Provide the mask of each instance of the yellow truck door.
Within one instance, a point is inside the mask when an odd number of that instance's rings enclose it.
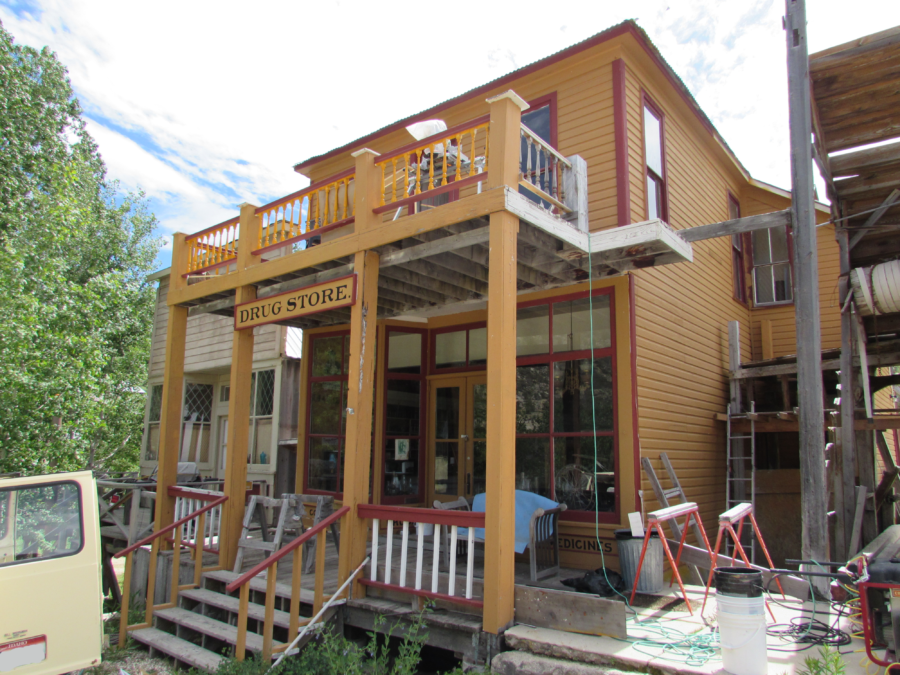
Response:
[[[56,675],[92,666],[100,662],[102,633],[99,529],[96,485],[91,472],[84,471],[25,478],[0,479],[0,673],[19,675]]]

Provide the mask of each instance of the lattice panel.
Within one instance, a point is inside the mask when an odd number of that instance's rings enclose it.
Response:
[[[273,414],[274,404],[274,396],[275,370],[269,370],[259,371],[255,373],[255,401],[254,412],[255,416],[269,416]]]
[[[213,399],[213,385],[206,384],[188,383],[185,388],[183,412],[183,419],[187,421],[196,415],[194,421],[201,422],[210,422]]]
[[[151,387],[149,414],[149,421],[153,422],[160,421],[161,415],[161,408],[163,385],[155,385]]]

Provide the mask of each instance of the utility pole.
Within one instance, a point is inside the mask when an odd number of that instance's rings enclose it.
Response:
[[[785,24],[787,43],[792,179],[793,281],[797,344],[802,535],[801,558],[820,561],[828,559],[827,492],[825,479],[823,390],[821,364],[821,337],[816,230],[813,192],[811,98],[806,26],[805,0],[786,0]],[[824,593],[824,583],[817,583],[816,588]]]

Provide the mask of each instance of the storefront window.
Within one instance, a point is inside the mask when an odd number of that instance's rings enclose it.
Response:
[[[424,331],[388,328],[387,359],[388,364],[385,387],[385,433],[383,494],[385,503],[400,503],[419,500],[423,478],[420,474],[422,467],[420,451],[423,447],[423,418],[425,386],[424,373]]]
[[[516,488],[540,494],[566,504],[571,511],[615,511],[615,427],[614,404],[615,388],[613,363],[611,295],[603,293],[586,296],[519,307],[517,345]]]
[[[487,362],[487,329],[483,326],[439,332],[434,335],[434,366],[435,370],[477,368],[485,366]]]
[[[343,445],[345,440],[347,395],[347,374],[349,367],[349,335],[344,333],[337,335],[311,336],[311,359],[308,397],[307,448],[307,489],[339,494],[342,490]]]

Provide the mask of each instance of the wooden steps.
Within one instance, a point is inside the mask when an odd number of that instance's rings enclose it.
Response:
[[[237,615],[239,611],[239,597],[230,596],[205,589],[192,589],[180,592],[180,597],[211,607],[223,610]],[[248,603],[248,619],[263,622],[265,618],[265,606],[255,603]],[[274,625],[289,629],[290,616],[287,611],[274,610]]]
[[[180,662],[211,673],[215,672],[227,654],[231,654],[237,642],[238,631],[236,626],[240,603],[239,598],[213,589],[219,586],[223,592],[225,584],[240,576],[231,572],[217,571],[204,574],[204,588],[187,589],[179,593],[178,607],[154,610],[154,626],[129,632],[132,638],[151,649],[160,652]],[[265,617],[265,605],[250,601],[248,605],[248,630],[246,636],[246,650],[260,654],[263,648],[262,628]],[[287,636],[290,624],[289,612],[276,609],[274,613],[274,633],[283,639]],[[276,601],[286,605],[285,600],[290,598],[290,585],[278,584],[276,590]],[[264,599],[266,583],[264,577],[250,581],[251,595],[259,592]],[[308,591],[304,600],[311,604],[313,593]],[[273,647],[284,644],[275,638]]]
[[[240,575],[231,571],[219,570],[204,574],[204,579],[219,582],[224,585],[238,578]],[[250,581],[250,587],[253,592],[265,593],[266,589],[266,575],[261,575]],[[276,583],[276,596],[285,599],[290,600],[291,596],[291,585],[283,583]],[[301,603],[312,605],[314,601],[314,592],[308,589],[301,589]]]
[[[130,636],[138,642],[150,648],[151,654],[155,650],[163,653],[178,661],[208,672],[215,672],[225,658],[200,646],[153,627],[130,631]]]

